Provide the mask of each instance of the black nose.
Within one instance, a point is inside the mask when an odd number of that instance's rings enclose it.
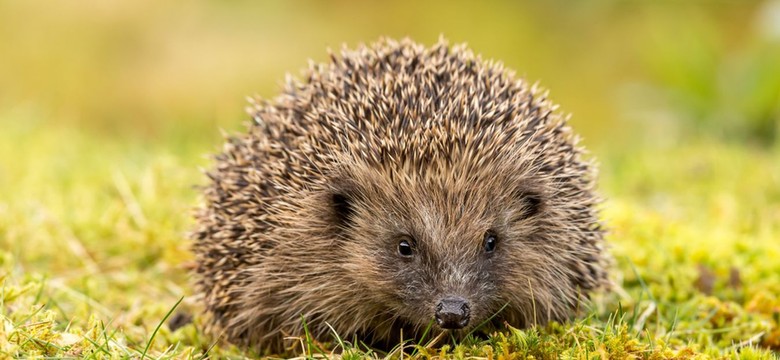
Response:
[[[459,329],[463,328],[468,324],[470,316],[470,308],[468,303],[464,298],[456,296],[447,296],[438,303],[436,307],[435,317],[438,325],[444,329]]]

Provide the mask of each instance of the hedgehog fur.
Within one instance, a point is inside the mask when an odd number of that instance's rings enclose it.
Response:
[[[436,333],[464,334],[485,323],[521,327],[568,319],[591,292],[606,285],[607,256],[603,249],[603,233],[596,207],[599,201],[594,192],[595,170],[557,108],[538,87],[518,78],[499,63],[483,60],[462,45],[450,47],[443,39],[429,49],[407,39],[398,42],[388,39],[332,55],[329,64],[312,63],[301,81],[289,78],[282,94],[272,101],[253,100],[250,112],[253,120],[247,134],[229,138],[210,173],[203,206],[197,211],[193,249],[196,256],[196,288],[206,307],[208,329],[224,336],[228,341],[255,349],[278,352],[287,348],[286,338],[302,335],[306,329],[315,340],[329,341],[334,331],[343,337],[357,336],[368,344],[392,344],[402,337],[416,339],[430,326]]]

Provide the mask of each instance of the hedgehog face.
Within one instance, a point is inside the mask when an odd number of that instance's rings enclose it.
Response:
[[[543,254],[529,244],[539,239],[536,225],[545,214],[542,194],[524,181],[487,178],[474,183],[450,177],[447,183],[413,176],[390,176],[386,175],[364,175],[335,191],[330,199],[340,225],[338,230],[345,250],[346,269],[357,284],[372,291],[373,303],[386,307],[380,311],[418,328],[424,328],[432,323],[442,330],[465,331],[481,324],[494,315],[500,320],[505,309],[509,317],[514,313],[526,313],[533,299],[526,298],[528,283],[522,279],[533,278]],[[521,290],[515,288],[519,283]]]

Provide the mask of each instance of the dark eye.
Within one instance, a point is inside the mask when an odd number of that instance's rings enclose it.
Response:
[[[484,248],[487,253],[490,253],[494,251],[497,245],[498,239],[496,235],[492,233],[486,233],[484,239]]]
[[[412,256],[413,252],[412,246],[409,240],[408,239],[404,239],[399,242],[398,247],[398,251],[401,256],[407,257]]]

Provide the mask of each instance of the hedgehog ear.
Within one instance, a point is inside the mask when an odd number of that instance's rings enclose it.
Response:
[[[544,209],[544,202],[542,194],[538,191],[522,188],[515,193],[515,196],[521,207],[521,212],[519,216],[520,219],[526,219],[531,218],[539,214]]]
[[[331,206],[337,222],[342,228],[346,228],[350,225],[354,211],[352,203],[352,199],[345,193],[341,192],[336,192],[331,195]]]

